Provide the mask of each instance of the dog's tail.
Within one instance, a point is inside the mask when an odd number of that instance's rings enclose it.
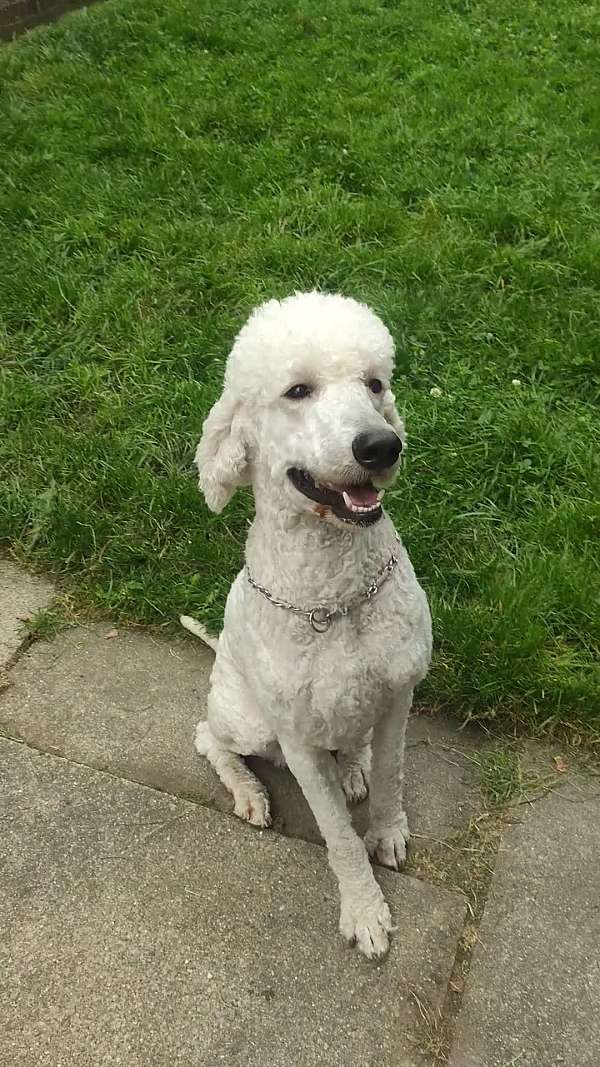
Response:
[[[183,627],[199,638],[216,653],[218,645],[218,638],[211,635],[205,628],[202,623],[192,617],[181,615],[180,620]]]

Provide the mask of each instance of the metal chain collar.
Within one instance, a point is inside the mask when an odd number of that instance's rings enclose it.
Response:
[[[388,561],[379,570],[367,589],[359,593],[344,605],[338,605],[331,610],[321,607],[310,609],[301,608],[275,596],[253,578],[246,562],[245,568],[247,580],[252,587],[274,605],[305,617],[317,633],[324,633],[329,629],[333,620],[348,615],[350,611],[360,603],[369,600],[378,593],[381,587],[395,568],[398,562],[398,558],[393,552]],[[396,538],[399,543],[400,539],[396,533]]]

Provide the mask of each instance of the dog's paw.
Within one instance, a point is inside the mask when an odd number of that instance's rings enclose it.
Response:
[[[257,827],[266,828],[270,826],[272,821],[269,798],[266,792],[258,788],[244,786],[237,786],[234,793],[234,813],[240,818]]]
[[[276,768],[287,769],[287,762],[279,745],[277,744],[271,747],[266,757],[270,759]]]
[[[351,804],[358,804],[365,800],[368,794],[368,778],[366,769],[356,763],[349,764],[340,766],[340,774],[342,787],[347,800]]]
[[[381,895],[380,899],[365,904],[355,900],[347,901],[342,900],[340,920],[340,932],[350,944],[355,945],[368,959],[375,959],[383,957],[389,949],[389,934],[392,929],[391,915],[387,904]]]
[[[406,815],[404,813],[393,828],[380,831],[370,828],[365,835],[364,841],[369,855],[382,865],[398,871],[404,865],[406,858],[406,849],[410,836]]]

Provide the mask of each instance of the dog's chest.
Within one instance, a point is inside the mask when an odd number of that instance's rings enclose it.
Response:
[[[268,626],[277,622],[277,629],[265,635],[260,670],[262,691],[269,694],[267,713],[276,730],[286,728],[313,744],[334,749],[350,744],[371,728],[380,716],[392,707],[397,693],[403,688],[416,685],[427,672],[431,648],[431,629],[427,601],[410,568],[407,572],[394,576],[375,598],[345,618],[336,618],[326,633],[316,634],[307,621],[272,613],[279,610],[266,603],[260,614]]]
[[[355,634],[347,633],[343,648],[323,650],[315,657],[311,672],[310,684],[306,687],[298,702],[298,712],[293,711],[296,732],[303,734],[315,743],[331,748],[343,747],[354,738],[358,738],[373,726],[380,714],[391,706],[396,692],[402,686],[404,671],[393,654],[387,655],[392,650],[366,638],[355,640]]]

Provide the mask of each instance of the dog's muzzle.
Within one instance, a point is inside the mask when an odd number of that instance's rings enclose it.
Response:
[[[291,482],[300,493],[321,507],[326,507],[338,518],[345,522],[357,525],[369,525],[381,518],[383,513],[381,505],[383,490],[377,490],[369,480],[359,484],[343,486],[326,485],[318,482],[306,471],[296,468],[290,468],[287,473]]]

